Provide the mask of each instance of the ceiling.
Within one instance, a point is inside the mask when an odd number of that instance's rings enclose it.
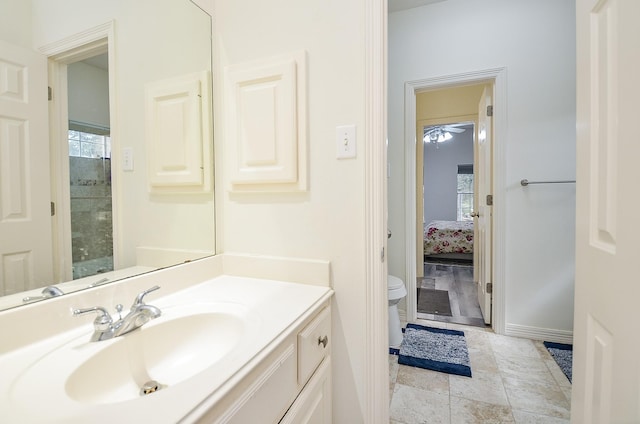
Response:
[[[459,123],[455,123],[424,126],[423,129],[425,139],[431,134],[433,138],[429,139],[433,144],[437,140],[440,142],[449,140],[454,137],[458,134],[465,132],[469,129],[469,133],[473,137],[474,122],[463,122]],[[443,140],[438,140],[437,138],[438,135],[443,135],[448,132],[450,133],[449,138],[444,138]],[[428,142],[428,140],[424,142]]]
[[[82,61],[87,64],[104,70],[108,70],[108,55],[109,54],[105,53],[100,55],[88,58]]]
[[[409,9],[419,7],[430,4],[440,2],[446,0],[388,0],[388,12],[390,13]]]

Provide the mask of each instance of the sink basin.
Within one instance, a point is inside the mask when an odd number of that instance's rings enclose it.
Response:
[[[161,279],[150,274],[135,282],[136,287],[124,287],[130,282],[116,283],[95,291],[87,291],[0,314],[0,325],[8,341],[0,357],[0,422],[27,424],[54,423],[70,424],[136,422],[209,422],[213,416],[225,421],[233,413],[235,401],[253,392],[254,385],[263,384],[266,377],[279,373],[284,361],[296,356],[293,332],[311,310],[330,298],[332,292],[328,287],[225,275],[220,275],[199,283],[188,283],[191,278],[197,279],[215,271],[220,264],[212,266],[205,260],[205,266],[195,262],[185,266],[194,269],[182,288],[149,302],[161,309],[162,315],[130,333],[110,340],[91,342],[93,317],[77,318],[72,316],[72,308],[94,305],[112,305],[121,299],[131,299],[129,292],[158,283],[180,285],[169,271],[160,271]],[[282,358],[274,366],[262,367],[276,357]],[[290,340],[291,344],[281,353],[278,346]]]
[[[117,338],[107,346],[90,357],[76,368],[66,381],[65,392],[75,401],[90,403],[111,403],[133,399],[141,396],[141,388],[150,381],[156,381],[161,389],[169,387],[189,378],[214,364],[231,351],[241,340],[244,324],[241,317],[227,312],[211,312],[184,316],[160,322],[155,325],[148,324],[137,331]]]
[[[46,411],[47,406],[54,408],[62,406],[72,412],[76,408],[83,410],[96,406],[155,398],[160,402],[166,401],[168,395],[175,386],[208,371],[211,380],[228,378],[225,373],[235,359],[246,348],[247,340],[251,339],[259,325],[257,316],[249,314],[245,306],[234,303],[202,303],[181,307],[161,307],[162,315],[144,326],[128,334],[106,341],[90,342],[90,331],[85,327],[82,334],[46,354],[25,370],[12,386],[11,397],[18,403],[26,402],[22,407],[33,410],[32,399],[38,399],[39,407]],[[144,394],[141,390],[148,382],[156,382],[159,390]]]

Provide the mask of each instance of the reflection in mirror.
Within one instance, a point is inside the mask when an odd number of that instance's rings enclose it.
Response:
[[[68,140],[70,205],[64,205],[70,209],[72,275],[74,280],[114,270],[113,261],[113,235],[111,181],[111,146],[109,112],[109,101],[108,54],[104,53],[79,62],[69,64],[67,68],[68,96]]]
[[[214,254],[213,153],[211,99],[211,17],[189,0],[113,0],[107,3],[97,0],[4,0],[0,6],[0,81],[10,81],[0,88],[0,296],[0,310],[29,303],[104,284],[133,275]],[[186,79],[191,83],[188,96],[171,84]],[[197,176],[186,181],[174,176],[187,169]],[[160,185],[152,183],[152,175],[169,174]],[[149,86],[166,97],[150,99]],[[48,80],[50,99],[33,93],[45,93]]]

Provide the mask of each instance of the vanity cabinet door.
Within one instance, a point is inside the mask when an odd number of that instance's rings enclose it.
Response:
[[[295,400],[300,389],[297,383],[297,361],[295,335],[291,335],[270,353],[263,361],[232,389],[228,395],[195,420],[197,424],[249,424],[258,423],[273,424],[278,423]]]
[[[229,420],[223,420],[223,422],[234,424],[261,423],[275,423],[284,413],[294,398],[297,390],[296,377],[296,361],[295,348],[292,343],[269,366],[256,380],[252,386],[241,396],[237,409]]]
[[[280,344],[236,385],[232,391],[216,405],[198,418],[198,423],[230,424],[277,423],[293,423],[328,424],[332,423],[330,343],[331,332],[331,309],[326,305],[321,311],[296,328],[291,328],[290,332]]]
[[[284,417],[280,422],[282,424],[331,424],[332,420],[331,365],[329,355],[324,360]]]

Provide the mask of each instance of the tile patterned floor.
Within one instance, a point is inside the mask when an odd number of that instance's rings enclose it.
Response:
[[[427,424],[443,423],[447,424],[500,423],[533,424],[557,424],[570,422],[571,385],[541,342],[525,339],[497,335],[486,329],[433,321],[426,324],[435,327],[461,330],[465,332],[473,376],[470,378],[431,371],[397,364],[397,356],[389,354],[390,374],[390,424]]]
[[[481,327],[485,326],[478,300],[477,287],[473,280],[473,265],[468,265],[424,262],[424,277],[417,279],[417,288],[434,289],[448,291],[452,315],[450,316],[436,314],[421,310],[418,305],[418,318],[429,320],[477,326]]]

